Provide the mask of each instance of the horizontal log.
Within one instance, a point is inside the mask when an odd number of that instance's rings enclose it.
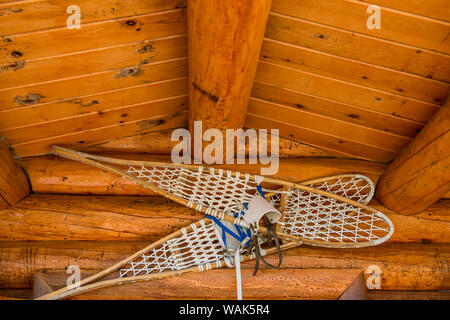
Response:
[[[150,242],[136,242],[116,241],[114,242],[102,241],[27,241],[23,242],[17,241],[8,241],[4,242],[0,242],[0,255],[2,263],[0,265],[0,288],[16,288],[21,289],[28,288],[32,288],[34,273],[38,270],[62,270],[71,265],[78,265],[82,271],[105,269],[118,262],[124,259],[133,253],[147,246]]]
[[[33,298],[33,293],[32,289],[0,289],[0,300],[28,300]]]
[[[392,210],[407,215],[412,215],[422,211],[439,199],[443,197],[446,193],[450,191],[450,101],[448,101],[433,117],[416,137],[399,155],[390,165],[383,174],[377,187],[376,194],[376,198],[384,205]]]
[[[368,290],[365,295],[367,300],[450,300],[450,291],[446,290],[438,291],[405,291],[407,290],[399,291],[377,290]],[[0,300],[28,300],[33,298],[33,289],[0,289]],[[342,300],[342,296],[338,299]],[[346,292],[349,292],[348,288]]]
[[[130,153],[143,153],[163,155],[170,155],[174,146],[180,142],[178,141],[171,141],[171,135],[173,130],[164,130],[166,131],[161,131],[121,138],[114,139],[103,143],[85,148],[80,148],[80,151],[91,153],[119,152]],[[316,148],[291,140],[283,138],[279,138],[279,156],[284,158],[287,157],[329,157],[332,155],[317,148]],[[271,138],[269,133],[268,135],[267,151],[271,149]],[[248,156],[249,152],[249,144],[247,139],[246,142],[246,150],[245,155]]]
[[[379,289],[384,290],[450,290],[450,282],[449,270],[450,262],[450,244],[418,244],[388,243],[382,245],[360,249],[332,249],[304,246],[294,248],[285,252],[283,256],[283,268],[358,268],[364,271],[366,283],[372,286],[376,285],[377,273],[380,272]],[[277,257],[273,255],[266,258],[269,263],[277,263]]]
[[[378,266],[381,272],[380,283],[380,290],[450,290],[449,274],[450,244],[402,244],[390,243],[375,247],[356,249],[330,249],[302,246],[284,252],[282,268],[323,269],[338,269],[342,268],[361,269],[365,272],[366,282],[374,269],[367,270],[369,266]],[[12,241],[0,242],[0,288],[32,288],[34,273],[39,270],[64,270],[67,266],[76,265],[85,271],[104,269],[123,259],[146,246],[149,242],[67,241],[30,241],[26,242]],[[267,260],[272,263],[276,263],[277,256],[268,256]],[[250,268],[254,268],[254,261],[243,264]]]
[[[113,240],[146,241],[153,242],[193,222],[203,218],[202,214],[161,197],[153,196],[149,197],[115,196],[84,196],[33,194],[21,201],[12,208],[0,211],[0,241],[55,240]],[[396,214],[387,210],[375,201],[371,202],[372,207],[386,214],[394,224],[395,231],[389,242],[450,243],[450,201],[446,200],[437,203],[419,215],[415,216],[407,216]]]
[[[153,242],[191,223],[204,217],[201,213],[185,207],[162,197],[129,197],[52,195],[32,194],[10,210],[0,210],[0,241],[55,240],[128,240]]]
[[[253,269],[247,268],[242,270],[242,291],[243,299],[270,300],[278,299],[301,300],[309,299],[320,300],[336,300],[342,296],[355,299],[365,298],[365,290],[361,270],[355,269],[306,269],[260,270],[256,276],[252,276]],[[235,270],[227,269],[222,269],[199,273],[190,274],[177,277],[117,286],[92,291],[68,298],[71,300],[102,300],[183,299],[208,300],[236,300],[236,278]],[[36,274],[34,285],[34,298],[46,293],[48,289],[54,290],[65,286],[68,275],[63,271],[49,271]]]
[[[391,242],[402,242],[443,243],[450,243],[450,233],[447,231],[450,230],[450,200],[443,199],[437,202],[425,210],[414,216],[406,216],[387,209],[374,199],[369,205],[387,215],[394,225],[394,233],[389,240]]]
[[[138,186],[126,179],[77,162],[52,156],[42,156],[40,157],[24,158],[19,161],[25,169],[30,179],[33,191],[39,193],[93,194],[102,195],[153,195],[150,191]],[[366,175],[376,184],[378,178],[385,169],[386,165],[377,163],[359,160],[324,158],[292,158],[280,160],[278,173],[272,177],[298,182],[328,176],[347,173],[358,173]],[[260,174],[261,165],[246,164],[242,165],[234,164],[216,166],[226,169],[253,174]],[[135,154],[121,154],[120,158],[153,161],[171,162],[170,156]]]

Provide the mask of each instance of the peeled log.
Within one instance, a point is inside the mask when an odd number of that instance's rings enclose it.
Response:
[[[249,1],[245,0],[218,0],[214,1],[206,0],[188,0],[188,35],[189,75],[189,130],[193,137],[194,131],[194,121],[202,121],[203,130],[214,128],[220,130],[224,133],[226,129],[237,129],[243,127],[258,63],[266,25],[272,0]]]
[[[6,241],[0,243],[0,288],[32,288],[34,273],[39,270],[62,270],[71,265],[77,265],[84,271],[103,269],[107,268],[121,260],[125,259],[133,253],[147,246],[149,242],[106,241]]]
[[[89,153],[121,152],[128,153],[142,153],[164,155],[170,155],[173,149],[180,141],[171,141],[172,130],[161,131],[153,132],[127,137],[114,139],[97,145],[90,146],[86,148],[80,148],[77,150]],[[317,148],[313,147],[288,139],[279,137],[279,157],[283,158],[292,157],[331,157],[331,154]],[[271,135],[268,133],[267,150],[271,151]],[[245,155],[248,157],[249,151],[249,144],[247,138],[246,143]]]
[[[450,244],[419,244],[387,243],[378,246],[356,249],[333,249],[304,246],[294,248],[285,252],[283,256],[283,268],[355,268],[363,270],[366,280],[370,282],[369,278],[373,271],[370,267],[377,266],[380,270],[380,290],[450,290]],[[270,263],[277,263],[277,257],[272,255],[266,260]]]
[[[351,296],[346,298],[365,299],[365,289],[361,270],[353,269],[304,269],[262,270],[254,277],[250,268],[242,269],[242,290],[243,298],[259,300],[276,299],[305,300],[304,299],[336,300],[351,290]],[[95,290],[71,297],[68,300],[122,300],[184,299],[207,300],[236,300],[236,289],[235,270],[229,269],[216,270],[145,282],[127,284]],[[35,298],[41,295],[49,289],[55,290],[64,286],[68,275],[63,271],[54,271],[52,272],[38,273],[35,278],[34,286]]]
[[[39,193],[88,194],[95,195],[155,195],[151,191],[142,187],[127,179],[78,162],[53,156],[39,156],[41,157],[24,158],[20,160],[28,175],[34,192]],[[369,176],[375,184],[387,165],[361,160],[326,158],[290,158],[288,159],[280,159],[278,172],[273,177],[295,182],[299,182],[322,177],[347,173],[358,173]],[[136,160],[171,162],[170,156],[134,154],[109,154],[109,156],[118,157],[125,159]],[[260,174],[261,165],[245,164],[241,165],[235,164],[231,165],[218,165],[213,167],[253,174]]]
[[[361,269],[365,272],[370,265],[378,265],[381,270],[381,280],[380,284],[382,290],[450,290],[449,266],[450,258],[450,244],[404,244],[390,243],[375,247],[355,249],[331,249],[302,246],[284,252],[282,268],[327,269]],[[74,241],[36,241],[26,242],[10,241],[0,243],[0,288],[32,288],[34,273],[39,270],[63,270],[70,265],[77,265],[84,271],[104,269],[125,258],[146,246],[149,242],[138,242]],[[254,261],[243,263],[243,268],[254,268]],[[276,263],[277,255],[267,257],[269,262]],[[370,274],[364,273],[366,280]],[[261,268],[266,269],[262,264]]]
[[[145,241],[153,242],[190,224],[204,217],[198,212],[164,198],[155,196],[147,197],[88,196],[32,194],[12,208],[0,211],[0,241],[55,240],[122,240]]]
[[[376,198],[386,207],[398,213],[409,215],[417,214],[425,209],[439,199],[443,197],[450,189],[450,100],[438,111],[425,127],[391,164],[381,178],[377,187]]]
[[[211,1],[207,0],[188,0],[188,33],[193,36],[188,38],[189,70],[189,128],[192,133],[193,120],[203,120],[203,129],[214,128],[221,130],[229,128],[243,128],[246,112],[259,58],[266,25],[272,1],[268,0],[253,1],[241,0],[230,1],[226,0]]]
[[[204,217],[198,212],[159,196],[142,197],[120,196],[85,196],[63,195],[33,194],[19,202],[12,208],[0,210],[0,241],[55,240],[109,240],[146,241],[153,242],[187,225]],[[386,214],[394,224],[395,232],[389,241],[394,242],[445,243],[450,241],[450,200],[440,200],[419,215],[411,216],[400,215],[389,211],[374,200],[370,205]]]
[[[450,243],[450,220],[450,201],[446,199],[443,199],[438,201],[423,211],[413,216],[407,216],[393,212],[380,205],[376,200],[372,200],[369,206],[382,212],[393,222],[395,232],[388,241],[391,242],[412,242],[435,243]]]

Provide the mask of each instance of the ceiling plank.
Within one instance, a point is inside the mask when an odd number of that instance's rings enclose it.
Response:
[[[309,94],[288,89],[266,83],[255,81],[253,88],[252,97],[287,106],[334,118],[340,120],[356,124],[370,128],[393,133],[405,137],[414,138],[424,125],[423,123],[384,113],[377,112],[352,105],[341,103],[328,99]]]
[[[369,4],[375,4],[381,6],[415,14],[439,20],[448,21],[450,14],[450,8],[447,0],[429,0],[425,1],[421,0],[360,0],[361,2],[365,2]]]
[[[70,16],[66,11],[69,6],[74,4],[72,0],[60,0],[56,1],[38,0],[26,0],[24,1],[0,4],[0,12],[6,13],[2,17],[2,23],[0,26],[0,34],[5,35],[21,33],[60,27],[65,27],[67,18]],[[100,1],[82,0],[78,0],[76,4],[81,10],[82,24],[88,23],[96,21],[101,21],[140,14],[146,14],[185,7],[185,0],[148,1],[134,0],[128,0],[125,4],[115,0],[104,0]]]
[[[397,115],[401,117],[417,121],[424,122],[428,121],[435,112],[439,110],[440,106],[374,89],[328,77],[272,63],[261,61],[259,64],[255,79],[257,81],[273,84],[273,85],[309,94],[374,111],[389,114]]]
[[[334,154],[349,158],[355,158],[385,163],[391,161],[398,154],[395,152],[386,150],[370,146],[350,140],[347,140],[337,136],[320,132],[299,126],[273,120],[272,118],[262,117],[249,113],[247,115],[245,126],[260,129],[278,129],[280,137],[284,137],[307,144]]]
[[[30,105],[12,109],[0,111],[0,134],[10,137],[9,133],[14,130],[28,130],[28,127],[43,123],[84,115],[94,112],[101,113],[105,111],[120,108],[129,105],[133,105],[145,102],[176,96],[187,95],[187,77],[172,79],[140,85],[126,87],[85,96],[81,95],[76,98],[73,98],[35,105]]]
[[[450,56],[428,50],[420,49],[380,39],[319,23],[274,13],[270,13],[265,36],[270,39],[276,40],[296,45],[363,62],[425,77],[428,78],[450,82]]]
[[[180,97],[170,100],[170,103],[174,105],[170,107],[171,111],[173,108],[180,110],[170,113],[165,113],[155,117],[147,117],[131,121],[125,121],[122,123],[118,123],[107,126],[101,126],[88,130],[84,130],[80,132],[74,132],[67,134],[14,145],[12,146],[14,150],[19,156],[23,157],[41,155],[48,153],[53,145],[63,145],[72,148],[78,148],[81,146],[87,146],[110,140],[119,137],[129,136],[154,131],[158,131],[167,129],[176,128],[186,125],[187,121],[187,110],[185,110],[187,102],[187,97]],[[167,100],[162,103],[169,103]]]
[[[18,61],[17,56],[20,56],[19,60],[24,60],[28,61],[34,59],[53,57],[59,55],[75,52],[118,45],[130,42],[134,42],[182,34],[186,34],[186,16],[184,8],[173,10],[134,16],[106,20],[99,22],[83,24],[82,28],[78,30],[63,28],[57,28],[3,37],[3,43],[0,44],[0,64],[10,64]]]
[[[352,59],[344,58],[329,54],[323,52],[269,39],[265,39],[261,52],[261,58],[265,61],[272,62],[308,72],[314,73],[363,86],[388,92],[399,95],[416,99],[435,104],[439,104],[447,98],[449,89],[449,85],[443,82],[414,75],[407,73],[357,61]]]
[[[87,74],[80,76],[39,83],[24,87],[5,89],[7,90],[0,90],[0,111],[33,105],[36,106],[42,103],[53,102],[60,100],[73,99],[88,95],[145,84],[185,77],[187,76],[187,58],[183,57],[143,65]]]
[[[324,115],[320,115],[303,110],[299,107],[295,108],[279,104],[271,103],[263,100],[252,98],[249,106],[248,113],[261,117],[284,123],[335,136],[343,139],[360,143],[369,146],[389,151],[398,152],[404,147],[410,143],[411,139],[395,135],[384,131],[376,130],[363,126],[350,123],[346,121],[341,121]]]
[[[187,42],[186,35],[175,35],[175,36],[123,44],[113,47],[109,47],[92,50],[73,53],[50,58],[27,61],[21,68],[5,68],[0,79],[0,87],[5,89],[12,87],[16,88],[47,81],[51,81],[105,71],[143,65],[187,56]]]
[[[431,50],[448,54],[450,53],[450,40],[448,36],[448,32],[449,24],[446,22],[434,20],[382,7],[380,9],[380,29],[369,29],[367,26],[367,20],[370,15],[366,13],[369,4],[354,0],[273,0],[272,12],[288,15],[307,20],[325,24],[338,28],[367,35],[370,36],[416,47]]]

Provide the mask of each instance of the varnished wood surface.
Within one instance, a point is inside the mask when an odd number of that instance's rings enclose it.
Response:
[[[450,286],[448,274],[449,252],[448,244],[404,244],[390,243],[375,247],[355,249],[331,249],[303,246],[285,251],[282,268],[290,269],[295,268],[321,268],[330,269],[351,268],[362,269],[365,273],[369,266],[375,265],[379,267],[381,272],[381,290],[449,290]],[[32,288],[34,273],[38,270],[64,270],[68,265],[77,264],[83,271],[105,269],[149,244],[148,242],[139,242],[121,241],[117,242],[99,241],[33,241],[29,242],[9,241],[0,243],[0,256],[2,260],[0,267],[0,285],[4,288]],[[277,263],[277,255],[268,257],[268,262]],[[243,264],[253,268],[255,262],[251,261]],[[365,278],[369,278],[370,272],[365,274]]]
[[[385,171],[377,187],[376,197],[387,207],[400,213],[407,214],[416,214],[429,206],[436,201],[444,196],[450,189],[450,102],[448,102],[430,121],[417,137],[410,143]]]

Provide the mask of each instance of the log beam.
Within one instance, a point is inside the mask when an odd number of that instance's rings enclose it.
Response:
[[[117,152],[130,153],[143,153],[161,155],[170,155],[173,149],[180,141],[171,141],[172,129],[163,131],[151,132],[122,138],[118,138],[96,145],[90,146],[86,148],[79,148],[80,151],[91,153],[113,153]],[[279,137],[279,158],[302,157],[333,157],[333,155],[320,149],[298,142],[284,138]],[[248,157],[251,150],[247,139],[246,142],[245,156]],[[268,133],[267,150],[271,150],[271,135]],[[255,153],[258,154],[258,149]]]
[[[49,156],[22,158],[20,163],[25,169],[29,177],[34,192],[39,193],[89,194],[94,195],[155,195],[151,191],[142,187],[127,179],[78,162],[57,157]],[[358,173],[367,175],[375,184],[387,165],[362,160],[323,158],[287,158],[280,159],[278,173],[272,177],[297,182],[328,176],[349,173]],[[239,164],[219,165],[215,167],[253,174],[260,174],[261,165]],[[126,159],[168,162],[172,159],[168,156],[162,156],[138,154],[129,154],[121,153],[120,157]],[[108,156],[118,156],[113,154]]]
[[[27,178],[22,169],[13,158],[11,153],[3,141],[0,140],[0,209],[6,208],[15,204],[30,193],[29,183]]]
[[[390,243],[374,247],[354,249],[332,249],[303,246],[286,251],[283,256],[282,269],[296,268],[313,269],[360,269],[364,271],[366,282],[371,274],[368,267],[376,265],[381,271],[380,290],[450,290],[449,268],[450,260],[450,244],[412,244]],[[75,264],[83,271],[104,269],[125,258],[148,245],[148,242],[117,241],[116,242],[102,241],[6,241],[0,243],[0,288],[32,288],[34,272],[41,270],[64,270],[67,266]],[[277,254],[266,257],[270,263],[277,263]],[[254,268],[254,261],[243,263],[243,268]],[[261,264],[261,270],[266,268]]]
[[[247,109],[258,62],[266,25],[272,0],[261,0],[257,1],[237,0],[233,1],[225,0],[210,1],[206,0],[188,0],[188,35],[189,75],[189,130],[193,135],[193,125],[195,120],[202,120],[203,130],[214,128],[221,130],[243,128]]]
[[[204,217],[205,215],[162,197],[94,196],[57,195],[33,194],[18,203],[12,208],[0,211],[0,241],[56,240],[90,240],[94,241],[113,240],[145,241],[153,242],[178,230]]]
[[[302,300],[306,299],[335,300],[343,297],[343,300],[358,299],[364,299],[366,295],[361,269],[306,269],[260,270],[257,276],[252,276],[253,269],[245,267],[242,271],[242,290],[243,298],[259,300],[276,299]],[[231,269],[216,270],[157,280],[104,288],[88,292],[68,298],[71,300],[138,300],[171,299],[218,300],[236,300],[235,271]],[[58,271],[39,272],[35,276],[35,280],[33,289],[35,298],[65,286],[68,275],[62,270]],[[81,275],[83,279],[92,273]]]
[[[383,174],[377,186],[376,198],[384,205],[388,208],[399,213],[407,215],[412,215],[424,210],[433,203],[444,196],[450,189],[450,101],[448,101],[433,117],[416,137],[401,153],[392,163]]]
[[[0,241],[73,240],[94,240],[98,241],[107,240],[146,241],[153,242],[183,227],[204,217],[202,214],[162,197],[153,196],[149,197],[123,196],[88,196],[33,194],[19,202],[12,208],[0,210]],[[391,242],[442,243],[450,243],[450,200],[440,200],[419,215],[411,216],[400,215],[387,210],[376,202],[372,202],[371,206],[387,215],[394,224],[395,232],[389,240]]]

